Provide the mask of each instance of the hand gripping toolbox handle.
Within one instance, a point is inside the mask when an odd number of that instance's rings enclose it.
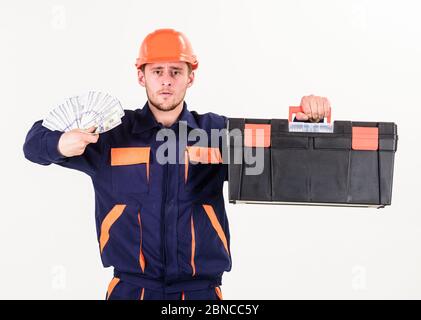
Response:
[[[297,113],[299,112],[303,112],[302,107],[303,106],[290,106],[289,109],[289,116],[288,118],[289,122],[292,122],[292,116]],[[329,115],[327,117],[327,123],[331,124],[331,112],[329,112]]]

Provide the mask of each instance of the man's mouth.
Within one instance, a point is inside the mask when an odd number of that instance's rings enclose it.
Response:
[[[173,94],[170,92],[160,92],[162,93],[158,93],[162,96],[169,96]]]

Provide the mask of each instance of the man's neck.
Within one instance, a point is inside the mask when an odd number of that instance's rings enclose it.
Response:
[[[155,118],[157,122],[158,122],[162,123],[165,127],[169,127],[173,124],[175,123],[183,109],[183,100],[176,108],[170,111],[163,111],[158,109],[149,102],[148,101],[149,107]]]

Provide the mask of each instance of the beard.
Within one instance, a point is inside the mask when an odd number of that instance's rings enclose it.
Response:
[[[185,92],[181,98],[168,105],[166,105],[166,101],[162,102],[161,103],[151,95],[150,95],[148,90],[146,90],[147,96],[149,101],[151,105],[158,109],[158,110],[166,112],[174,110],[184,100],[185,94]]]

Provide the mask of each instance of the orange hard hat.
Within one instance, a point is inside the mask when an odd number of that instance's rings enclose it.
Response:
[[[193,53],[192,47],[188,39],[184,34],[173,29],[158,29],[146,36],[141,45],[138,57],[135,64],[138,70],[143,65],[147,63],[154,63],[164,61],[183,61],[191,64],[193,71],[198,67],[198,62],[196,57]]]

